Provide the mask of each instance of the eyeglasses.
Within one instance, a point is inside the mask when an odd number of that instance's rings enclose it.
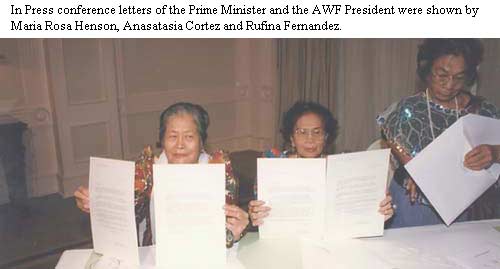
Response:
[[[314,140],[320,140],[325,138],[327,136],[322,128],[307,129],[303,128],[296,128],[294,132],[297,139],[305,139],[309,137],[309,136]]]
[[[465,74],[461,73],[456,75],[452,75],[445,73],[436,72],[432,72],[432,76],[442,85],[444,85],[448,84],[448,82],[452,81],[452,85],[460,85],[464,83],[466,79],[466,78]]]

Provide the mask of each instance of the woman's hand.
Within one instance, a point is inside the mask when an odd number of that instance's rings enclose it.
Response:
[[[417,186],[413,179],[410,176],[407,180],[406,185],[406,191],[412,204],[416,202],[418,195]]]
[[[236,241],[240,240],[241,235],[247,226],[248,226],[249,222],[248,214],[242,209],[235,205],[229,205],[227,204],[224,206],[226,218],[226,228],[231,231]]]
[[[386,221],[391,218],[394,214],[394,208],[392,202],[392,198],[390,194],[388,193],[386,193],[386,197],[380,202],[379,207],[379,213],[383,215],[384,215],[384,221]]]
[[[253,227],[254,226],[258,226],[262,224],[263,224],[263,219],[268,216],[269,216],[269,212],[271,209],[270,207],[263,205],[266,203],[263,201],[257,200],[253,200],[249,202],[249,212]]]
[[[465,155],[464,160],[464,166],[472,170],[477,170],[475,171],[481,170],[487,168],[496,162],[499,162],[500,149],[500,145],[488,145],[484,144],[478,146],[474,148]]]
[[[87,188],[83,186],[80,186],[74,193],[75,198],[77,206],[79,209],[87,213],[89,213],[90,208],[89,205],[89,193]]]

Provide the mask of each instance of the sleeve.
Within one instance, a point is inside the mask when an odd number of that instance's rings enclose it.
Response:
[[[152,168],[154,163],[154,155],[151,146],[146,146],[135,163],[134,193],[135,212],[136,222],[139,240],[138,240],[141,245],[150,245],[152,239],[150,219],[149,220],[150,210],[150,203],[153,184]]]
[[[381,129],[382,136],[385,140],[389,142],[393,141],[399,132],[400,127],[401,123],[399,118],[399,114],[400,107],[399,103],[394,103],[385,110],[385,111],[378,115],[376,120]]]
[[[209,163],[225,163],[226,191],[225,199],[227,204],[238,205],[238,193],[239,181],[234,175],[232,167],[231,162],[227,153],[221,150],[218,150],[213,153],[210,158]],[[230,248],[235,244],[234,236],[230,230],[226,228],[226,247]],[[241,235],[240,240],[246,234],[247,229],[245,229]]]
[[[238,179],[234,175],[231,163],[227,153],[221,150],[218,150],[213,153],[210,158],[209,163],[224,163],[225,167],[226,187],[226,203],[231,204],[238,205]]]
[[[405,127],[405,120],[401,116],[405,117],[410,113],[404,110],[404,100],[391,104],[386,110],[377,116],[376,120],[381,129],[381,138],[386,141],[387,145],[391,148],[391,155],[390,162],[391,168],[394,172],[393,178],[400,186],[406,186],[408,177],[407,173],[403,166],[401,166],[402,159],[406,159],[411,157],[409,150],[410,146],[404,143],[405,130],[409,129]]]
[[[381,135],[398,157],[404,156],[404,159],[410,159],[422,150],[423,145],[426,145],[432,142],[432,138],[426,133],[430,130],[426,124],[427,122],[426,110],[421,107],[414,99],[416,97],[410,97],[392,105],[384,112],[377,117],[377,122],[381,128]]]

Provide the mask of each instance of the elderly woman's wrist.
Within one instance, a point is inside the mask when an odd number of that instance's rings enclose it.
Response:
[[[239,235],[238,238],[235,237],[234,243],[238,242],[247,234],[248,230],[251,226],[251,221],[249,221],[245,228],[242,231]]]

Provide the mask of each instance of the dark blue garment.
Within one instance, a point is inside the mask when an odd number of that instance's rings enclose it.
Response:
[[[406,193],[406,190],[394,180],[392,180],[390,186],[390,191],[393,201],[396,206],[395,213],[391,219],[385,224],[385,228],[394,228],[429,225],[440,224],[444,223],[432,206],[418,201],[412,204],[411,205],[409,197]],[[457,218],[457,222],[468,220],[467,215],[468,215],[467,210]]]

